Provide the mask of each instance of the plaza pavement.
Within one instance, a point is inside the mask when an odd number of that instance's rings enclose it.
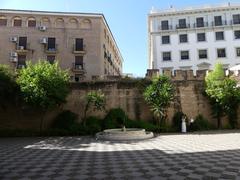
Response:
[[[171,179],[175,180],[186,179],[240,179],[240,131],[238,132],[199,134],[169,135],[161,135],[153,139],[137,142],[117,142],[97,141],[92,137],[58,137],[36,138],[0,138],[0,179],[55,179],[59,180],[64,179],[135,179],[154,179],[158,180],[165,179]]]

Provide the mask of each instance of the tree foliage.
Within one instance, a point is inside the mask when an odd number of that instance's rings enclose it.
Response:
[[[240,89],[237,85],[237,81],[228,77],[225,77],[223,68],[221,64],[217,64],[214,70],[207,75],[205,79],[206,85],[206,90],[205,88],[206,93],[210,99],[214,112],[214,113],[218,120],[218,126],[220,129],[221,125],[221,117],[225,112],[228,116],[228,117],[230,124],[233,128],[235,128],[237,124],[237,111],[240,101]]]
[[[174,97],[174,88],[168,77],[164,76],[158,76],[160,77],[155,77],[152,81],[151,85],[150,85],[146,88],[144,93],[144,97],[147,103],[149,104],[152,111],[154,115],[158,121],[159,125],[161,120],[166,118],[166,111]]]
[[[53,108],[62,103],[64,103],[69,92],[69,76],[67,72],[60,69],[57,63],[51,64],[44,60],[42,60],[35,64],[30,63],[32,62],[27,62],[27,67],[21,70],[17,79],[17,83],[19,84],[24,100],[31,106],[40,107],[45,110],[51,108]]]
[[[5,65],[1,65],[0,63],[0,106],[3,108],[5,108],[7,103],[15,103],[16,101],[17,96],[19,91],[18,85],[16,83],[13,71],[11,71],[9,67]]]

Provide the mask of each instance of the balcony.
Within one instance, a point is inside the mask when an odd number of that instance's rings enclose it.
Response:
[[[190,28],[190,24],[178,24],[177,26],[176,24],[176,29],[183,29]]]
[[[193,26],[195,28],[201,28],[208,27],[208,22],[204,22],[202,23],[194,23]]]
[[[173,30],[172,26],[170,25],[166,26],[160,26],[159,27],[158,26],[159,30],[166,31]]]
[[[55,43],[55,48],[51,48],[46,45],[45,48],[45,53],[50,54],[56,54],[58,51],[58,47],[57,49],[58,45],[56,44]]]
[[[85,71],[85,64],[84,63],[80,64],[72,63],[72,71],[80,73],[78,72],[80,72],[84,73]]]
[[[239,26],[240,24],[240,20],[236,21],[231,20],[230,23],[231,25],[235,26]]]
[[[29,51],[30,47],[30,44],[25,45],[27,46],[21,46],[17,45],[16,48],[16,52],[19,54],[25,54]]]
[[[223,20],[225,21],[214,22],[216,21],[212,22],[212,26],[216,27],[217,26],[222,26],[227,25],[227,21]]]
[[[86,52],[86,45],[84,45],[80,48],[77,48],[75,44],[73,46],[73,54],[85,54]]]

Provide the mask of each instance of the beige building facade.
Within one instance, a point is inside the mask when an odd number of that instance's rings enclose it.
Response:
[[[24,68],[26,65],[26,61],[37,62],[39,59],[51,62],[58,61],[61,68],[69,70],[72,80],[77,82],[79,81],[90,80],[97,76],[118,76],[122,74],[122,67],[123,59],[119,49],[109,27],[103,14],[85,13],[74,13],[52,12],[36,11],[14,10],[0,10],[0,63],[9,65],[15,69]]]

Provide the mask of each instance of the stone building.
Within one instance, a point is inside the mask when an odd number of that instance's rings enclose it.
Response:
[[[41,59],[45,59],[52,63],[57,60],[63,69],[69,69],[73,81],[91,80],[94,76],[115,76],[121,75],[123,59],[112,33],[103,14],[87,13],[76,13],[54,12],[15,10],[0,10],[0,63],[9,65],[13,68],[25,68],[27,59],[28,60],[35,62]]]
[[[181,10],[178,10],[172,7],[167,10],[159,10],[153,9],[148,16],[148,30],[149,52],[149,69],[159,69],[161,74],[165,70],[195,70],[203,70],[212,69],[216,63],[220,61],[224,65],[226,69],[240,63],[240,5],[229,4],[224,5],[186,8]]]

